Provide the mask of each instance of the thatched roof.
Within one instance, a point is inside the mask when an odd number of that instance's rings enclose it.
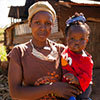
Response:
[[[66,7],[70,7],[71,9],[69,10],[73,10],[73,8],[78,8],[75,10],[80,11],[80,10],[84,13],[85,12],[89,12],[84,15],[86,15],[91,17],[92,16],[93,18],[97,17],[95,18],[100,18],[100,4],[99,0],[93,0],[95,1],[91,0],[63,0],[66,2],[61,2],[57,4],[61,6],[62,5]],[[8,16],[9,17],[11,17],[19,19],[19,18],[23,19],[27,19],[28,15],[28,9],[33,3],[37,1],[42,1],[40,0],[26,0],[25,6],[11,6]],[[55,8],[57,7],[55,6],[54,3],[55,2],[59,1],[57,0],[46,0],[49,1],[54,7]],[[70,13],[69,11],[68,13]]]
[[[69,0],[74,3],[85,4],[91,4],[89,5],[94,4],[92,5],[96,4],[94,5],[100,5],[100,1],[92,0]],[[64,0],[66,1],[68,0]]]
[[[28,13],[28,8],[34,3],[35,3],[36,0],[26,0],[25,5],[26,6],[11,6],[10,9],[8,16],[9,17],[11,17],[19,19],[19,18],[23,19],[27,19]]]
[[[25,13],[25,6],[11,6],[10,9],[8,16],[9,17],[18,18],[18,19],[22,18],[26,18],[27,17]]]

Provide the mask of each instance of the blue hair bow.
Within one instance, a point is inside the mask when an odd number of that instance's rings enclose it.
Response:
[[[74,18],[71,18],[66,21],[66,25],[69,26],[69,24],[79,21],[84,22],[86,22],[86,18],[82,15]]]

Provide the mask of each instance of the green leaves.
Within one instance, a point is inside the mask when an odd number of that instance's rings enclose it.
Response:
[[[3,61],[7,61],[7,57],[6,48],[5,46],[1,46],[0,49],[0,60]]]

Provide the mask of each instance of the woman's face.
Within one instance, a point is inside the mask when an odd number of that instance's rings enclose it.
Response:
[[[41,11],[37,13],[33,16],[31,23],[32,34],[33,38],[39,41],[41,41],[41,42],[46,40],[46,38],[48,38],[51,33],[51,29],[53,22],[52,16],[49,12]]]
[[[68,46],[70,50],[77,53],[81,53],[83,49],[84,50],[86,47],[86,45],[88,41],[88,31],[84,28],[76,26],[77,27],[73,27],[71,31],[70,29],[70,33],[69,31],[67,39]]]

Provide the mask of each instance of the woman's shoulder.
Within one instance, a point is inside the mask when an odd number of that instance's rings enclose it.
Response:
[[[49,43],[54,45],[58,47],[61,47],[65,48],[65,45],[60,43],[58,43],[54,41],[48,39]]]
[[[15,45],[12,50],[14,49],[18,49],[19,50],[24,51],[30,47],[30,42],[26,42],[26,43]]]
[[[59,52],[59,53],[63,51],[66,47],[64,44],[58,43],[51,40],[48,40],[50,44],[51,44],[57,48]]]
[[[24,55],[26,51],[28,51],[30,47],[30,43],[28,42],[25,43],[16,45],[15,45],[11,51],[9,52],[8,57],[10,57],[14,55],[19,55],[23,56]]]

